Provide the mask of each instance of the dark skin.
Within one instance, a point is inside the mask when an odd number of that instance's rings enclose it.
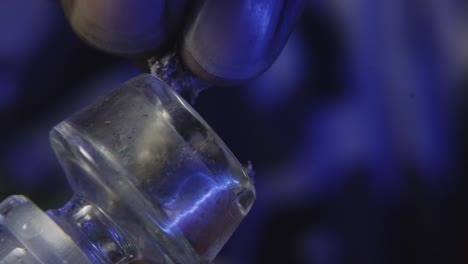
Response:
[[[141,61],[153,56],[162,55],[170,48],[175,46],[185,63],[193,73],[213,84],[224,85],[239,84],[253,79],[270,67],[281,51],[289,36],[304,6],[304,0],[206,0],[202,1],[176,0],[62,0],[65,12],[75,32],[86,42],[97,48],[107,52],[128,57],[134,60]]]

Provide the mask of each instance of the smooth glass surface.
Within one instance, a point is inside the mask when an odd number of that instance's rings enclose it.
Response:
[[[10,264],[23,263],[28,264],[39,263],[56,264],[60,263],[77,264],[83,264],[92,263],[73,240],[53,221],[41,210],[26,198],[22,196],[10,196],[0,204],[0,264]]]
[[[84,201],[82,206],[71,210],[69,204],[66,208],[50,213],[60,222],[75,222],[77,211],[87,205],[90,217],[107,222],[99,228],[114,228],[116,234],[110,247],[118,247],[123,244],[133,249],[127,251],[120,249],[113,250],[132,256],[120,256],[115,259],[143,259],[160,263],[210,263],[249,210],[255,198],[254,186],[243,168],[219,138],[190,106],[166,84],[153,76],[145,74],[132,79],[92,105],[56,126],[51,133],[51,142],[72,186],[76,192],[75,201]],[[102,259],[113,260],[108,255],[111,251],[90,249],[96,255],[103,254]],[[75,237],[83,237],[83,228],[79,226]],[[110,235],[102,235],[108,240]]]

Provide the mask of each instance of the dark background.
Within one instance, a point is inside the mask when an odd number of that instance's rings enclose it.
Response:
[[[467,169],[468,161],[468,1],[368,0],[309,0],[304,14],[277,62],[260,79],[241,87],[213,88],[202,93],[195,107],[224,140],[242,162],[253,161],[258,197],[251,212],[218,257],[218,263],[309,263],[326,264],[349,263],[468,263]],[[102,53],[85,45],[72,33],[57,2],[44,0],[1,0],[0,8],[0,201],[11,194],[25,194],[44,209],[59,207],[72,196],[64,175],[48,143],[48,131],[56,124],[139,72],[130,61]]]

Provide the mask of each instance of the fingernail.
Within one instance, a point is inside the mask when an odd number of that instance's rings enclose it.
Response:
[[[257,76],[266,70],[278,56],[287,40],[302,10],[304,1],[300,0],[287,1],[269,0],[238,0],[234,1],[216,0],[207,0],[198,6],[192,21],[188,25],[181,47],[181,53],[184,61],[191,70],[200,77],[212,83],[223,85],[235,84],[247,81]]]

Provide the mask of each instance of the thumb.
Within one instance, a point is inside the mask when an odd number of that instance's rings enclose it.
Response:
[[[171,42],[174,37],[181,29],[183,25],[182,21],[185,16],[188,9],[189,0],[72,0],[62,0],[63,9],[73,29],[84,41],[93,46],[104,51],[115,54],[131,56],[148,53],[154,53],[159,51]]]
[[[220,85],[226,85],[244,82],[253,78],[264,72],[276,59],[284,46],[304,6],[304,0],[237,0],[233,1],[219,0],[204,0],[194,11],[193,21],[189,21],[181,46],[181,53],[185,63],[195,74],[212,83]]]

